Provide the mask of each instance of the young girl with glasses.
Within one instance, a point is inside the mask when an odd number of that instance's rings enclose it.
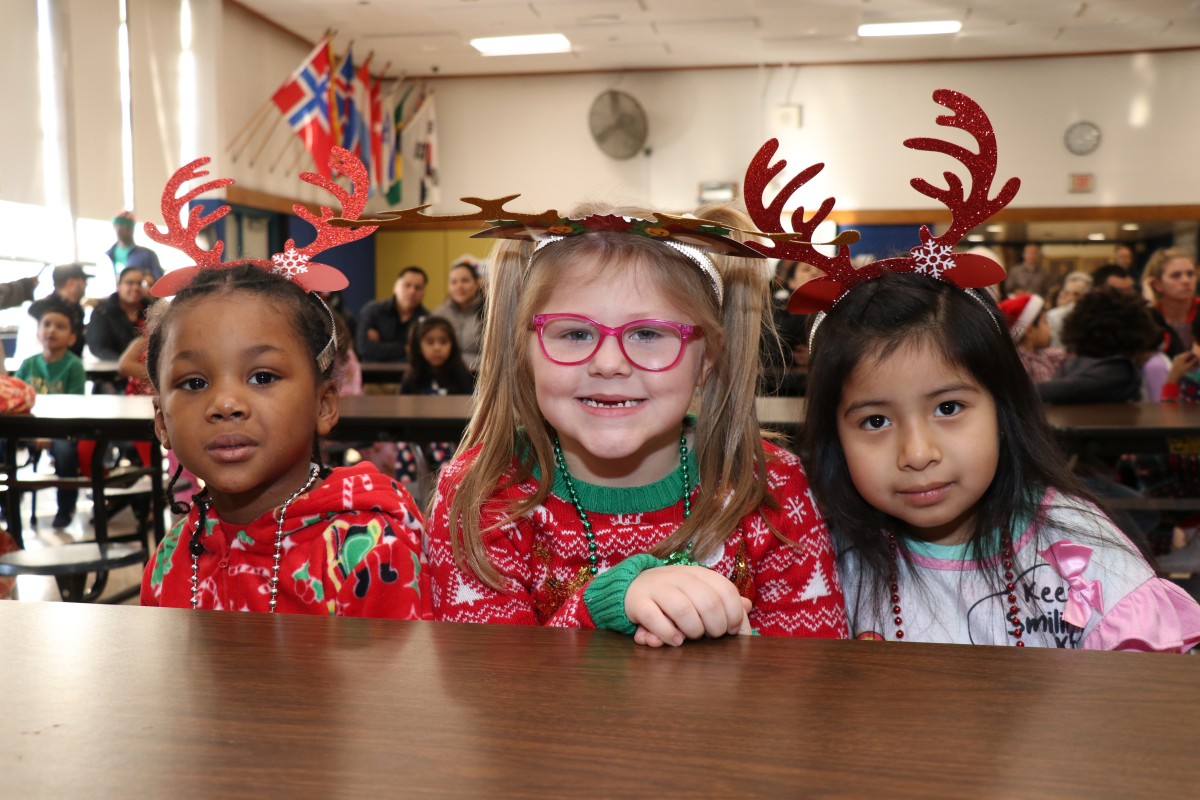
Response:
[[[538,242],[503,242],[496,247],[475,412],[457,457],[442,473],[430,514],[427,537],[436,619],[612,629],[652,646],[739,633],[828,637],[847,635],[830,542],[797,458],[761,438],[755,407],[759,344],[767,308],[767,268],[749,259],[711,255],[651,218],[592,215],[547,226]],[[729,238],[712,238],[728,252],[753,253]]]

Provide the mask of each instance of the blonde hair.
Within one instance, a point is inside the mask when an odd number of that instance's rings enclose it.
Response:
[[[1170,261],[1178,259],[1185,259],[1195,265],[1195,258],[1188,251],[1177,248],[1164,248],[1154,252],[1145,266],[1142,278],[1142,294],[1150,304],[1157,304],[1161,299],[1159,294],[1152,286],[1152,280],[1162,280],[1166,266]]]
[[[599,232],[569,237],[539,251],[533,259],[534,243],[501,240],[494,246],[478,385],[471,419],[459,449],[460,457],[477,445],[480,450],[463,477],[448,510],[449,534],[456,561],[494,589],[507,589],[486,551],[485,535],[532,511],[549,496],[554,472],[553,431],[543,417],[535,396],[528,327],[533,315],[548,300],[563,266],[586,256],[596,264],[596,272],[639,269],[669,289],[680,307],[692,312],[706,336],[701,340],[712,366],[692,406],[698,415],[692,440],[701,490],[687,520],[652,551],[661,558],[690,544],[697,559],[711,554],[731,535],[742,517],[770,501],[765,458],[755,405],[763,317],[768,317],[768,276],[764,261],[710,255],[725,284],[724,304],[719,308],[711,286],[693,261],[655,240],[631,234]],[[497,490],[526,481],[536,468],[543,477],[534,493],[497,510],[504,518],[488,528],[481,528],[481,513]],[[741,212],[709,208],[704,218],[752,227]]]

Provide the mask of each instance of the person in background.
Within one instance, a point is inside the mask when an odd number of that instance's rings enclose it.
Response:
[[[1092,289],[1108,288],[1130,293],[1134,291],[1134,280],[1125,269],[1115,264],[1104,264],[1092,272]]]
[[[1005,295],[1010,296],[1029,293],[1045,296],[1050,282],[1051,277],[1043,270],[1041,247],[1036,243],[1027,243],[1023,249],[1023,258],[1021,263],[1016,265],[1009,270],[1003,285]]]
[[[1143,294],[1154,310],[1159,313],[1171,331],[1166,353],[1171,357],[1191,350],[1193,339],[1191,324],[1196,316],[1200,301],[1196,296],[1197,275],[1194,257],[1181,249],[1169,248],[1156,251],[1147,262],[1142,279]]]
[[[392,297],[368,303],[360,315],[356,339],[358,355],[365,362],[405,362],[407,358],[406,349],[411,327],[429,312],[422,304],[428,279],[424,270],[416,266],[408,266],[401,271],[394,285]]]
[[[81,302],[86,292],[87,280],[93,276],[84,270],[84,266],[80,261],[54,267],[53,278],[54,293],[31,304],[28,311],[31,316],[40,321],[42,310],[45,305],[65,305],[71,319],[74,339],[70,349],[76,356],[82,356],[84,345],[84,310]]]
[[[399,388],[400,395],[424,395],[429,396],[470,395],[474,392],[475,379],[465,363],[451,322],[434,313],[423,318],[413,327],[409,347],[409,368]],[[403,483],[416,483],[426,471],[434,476],[455,453],[456,442],[432,441],[423,446],[410,442],[399,442],[397,448],[396,477]],[[419,458],[425,462],[423,470]]]
[[[1016,344],[1023,365],[1034,383],[1041,383],[1053,377],[1067,357],[1066,351],[1060,347],[1050,347],[1050,329],[1044,302],[1040,296],[1028,294],[1004,300],[999,303],[999,309],[1003,314],[1010,334]]]
[[[0,284],[0,308],[8,308],[33,300],[33,295],[40,279],[36,275],[14,281]]]
[[[1050,329],[1050,346],[1062,348],[1061,336],[1062,321],[1074,306],[1075,302],[1090,290],[1093,284],[1093,277],[1086,272],[1077,271],[1069,273],[1066,277],[1055,301],[1054,307],[1046,310],[1046,316]]]
[[[93,311],[87,325],[86,338],[89,349],[97,359],[118,360],[131,342],[139,337],[144,327],[147,310],[150,304],[143,294],[144,273],[136,267],[126,267],[120,272],[116,292],[101,301]]]
[[[113,218],[112,222],[117,241],[106,253],[112,263],[114,273],[122,273],[125,268],[136,268],[152,278],[151,283],[162,277],[163,271],[156,253],[148,248],[138,245],[134,241],[134,232],[135,218],[131,212],[124,211]]]
[[[1111,262],[1121,267],[1131,275],[1134,273],[1134,253],[1132,248],[1126,244],[1117,244],[1114,248]]]
[[[38,341],[42,346],[42,352],[24,359],[15,376],[31,385],[38,394],[85,394],[86,376],[81,359],[69,350],[77,336],[75,331],[71,308],[63,301],[52,296],[43,300],[38,309]],[[51,440],[49,448],[54,461],[55,475],[61,478],[79,476],[79,454],[74,440]],[[69,526],[75,515],[78,493],[78,488],[57,488],[57,509],[52,526],[58,530]]]
[[[450,268],[447,300],[432,313],[446,320],[453,328],[463,360],[468,368],[473,371],[477,370],[481,351],[484,307],[484,294],[479,261],[471,255],[461,255]]]
[[[1074,310],[1064,320],[1063,341],[1071,354],[1053,378],[1036,385],[1038,395],[1047,403],[1096,403],[1132,401],[1140,399],[1142,391],[1141,362],[1160,344],[1160,329],[1139,297],[1131,292],[1110,288],[1099,288],[1092,291],[1076,302]]]

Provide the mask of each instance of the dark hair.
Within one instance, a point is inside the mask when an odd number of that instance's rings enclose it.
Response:
[[[76,318],[69,304],[56,295],[50,295],[42,300],[31,305],[29,311],[40,324],[45,314],[54,313],[66,317],[73,333],[80,333],[76,329]]]
[[[448,272],[452,272],[456,269],[465,269],[469,271],[475,281],[479,281],[480,275],[478,267],[467,261],[463,260],[461,261],[457,261],[451,265]]]
[[[396,281],[400,280],[404,275],[412,273],[418,274],[423,278],[424,285],[428,285],[428,275],[420,266],[410,265],[402,269],[398,275]]]
[[[1111,288],[1100,287],[1086,294],[1077,301],[1069,314],[1064,318],[1061,337],[1064,344],[1080,356],[1102,358],[1121,356],[1131,358],[1154,348],[1162,341],[1162,331],[1155,322],[1143,298],[1129,292]]]
[[[452,394],[472,394],[474,387],[474,380],[464,362],[454,328],[447,319],[435,315],[426,315],[418,320],[412,327],[408,341],[409,367],[399,389],[400,394],[420,393],[431,380],[436,379]],[[421,340],[431,332],[439,329],[444,331],[450,340],[451,350],[449,357],[443,365],[435,368],[426,359],[420,348]]]
[[[131,272],[136,272],[145,276],[146,272],[142,268],[134,266],[127,266],[120,271],[117,281],[119,283],[124,280],[125,276]]]
[[[970,554],[981,564],[986,564],[988,537],[998,530],[1011,530],[1019,520],[1035,520],[1042,511],[1043,494],[1050,488],[1092,503],[1096,502],[1072,474],[1046,420],[1040,400],[992,301],[940,281],[920,275],[887,273],[847,294],[817,328],[811,351],[802,452],[813,493],[841,552],[854,549],[864,576],[861,585],[867,601],[856,606],[870,614],[884,609],[892,558],[882,531],[902,532],[902,522],[872,507],[855,488],[838,436],[838,411],[844,386],[858,366],[889,355],[903,347],[924,343],[966,372],[988,392],[995,402],[999,439],[997,473],[977,505],[973,530],[967,543]],[[999,590],[1005,588],[1002,565],[993,562],[988,580]],[[904,535],[895,536],[901,557],[909,559]]]
[[[1107,280],[1111,277],[1129,278],[1131,277],[1126,269],[1116,264],[1110,263],[1096,268],[1092,273],[1092,282],[1093,291],[1105,286]]]

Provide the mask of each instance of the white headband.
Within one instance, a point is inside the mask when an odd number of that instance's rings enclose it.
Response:
[[[707,279],[716,297],[719,308],[723,303],[723,282],[718,271],[712,261],[699,249],[693,246],[669,240],[660,240],[659,243],[670,247],[683,255],[696,264]],[[531,267],[533,256],[543,248],[551,244],[561,241],[567,237],[557,236],[548,236],[538,241],[525,267],[526,275]]]

